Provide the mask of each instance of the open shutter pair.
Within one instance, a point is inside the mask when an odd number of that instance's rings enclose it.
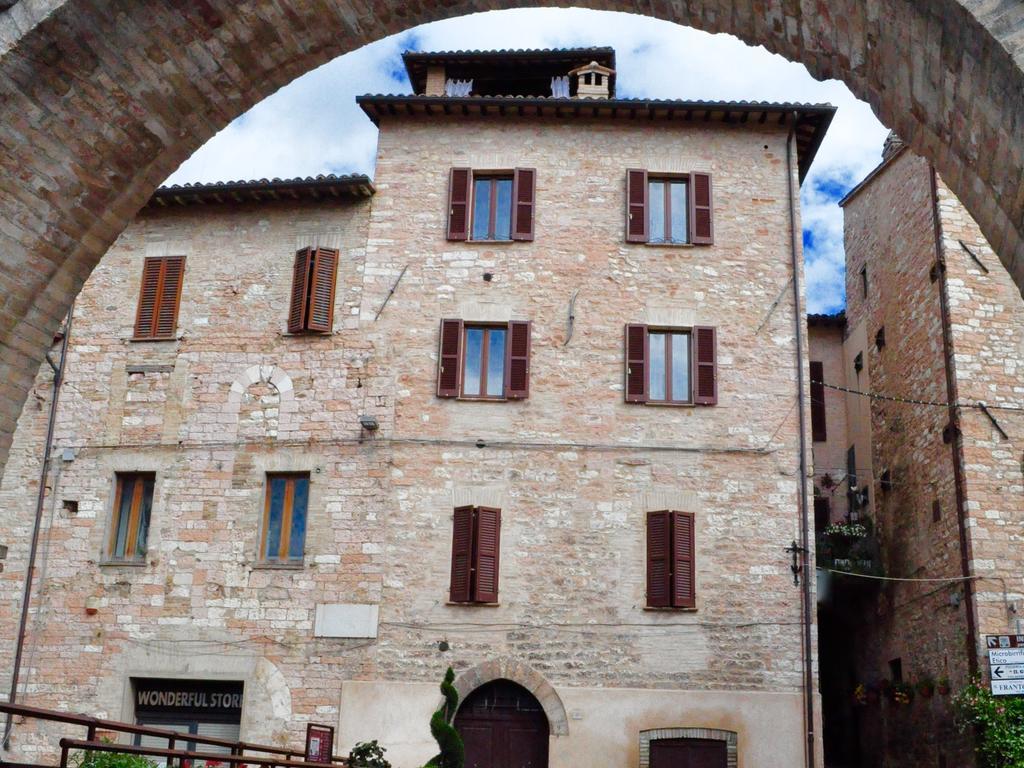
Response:
[[[512,240],[530,241],[534,240],[534,222],[536,179],[536,170],[531,168],[516,168],[513,173],[511,224],[510,231]],[[452,168],[450,172],[447,240],[469,240],[473,181],[473,170],[469,168]]]
[[[692,608],[696,607],[695,594],[695,550],[694,517],[692,513],[669,511],[655,511],[647,514],[647,606],[655,608]]]
[[[141,287],[133,336],[136,340],[147,339],[174,339],[183,280],[185,256],[172,256],[170,257],[147,258],[144,263]]]
[[[501,511],[497,508],[465,506],[454,509],[450,594],[450,602],[466,602],[495,603],[498,599],[499,560]]]
[[[336,249],[307,247],[296,252],[293,269],[293,277],[288,322],[288,333],[318,332],[327,334],[332,330],[338,253]]]
[[[507,326],[506,356],[504,372],[504,397],[508,399],[526,399],[529,394],[529,384],[531,340],[531,321],[509,321]],[[438,397],[451,398],[459,397],[461,393],[461,381],[464,332],[464,322],[460,319],[445,319],[441,321],[437,390]]]
[[[713,228],[711,174],[692,172],[688,174],[688,241],[692,244],[713,244]],[[628,169],[627,177],[626,242],[649,242],[648,197],[648,171],[641,169]]]
[[[713,326],[694,326],[691,331],[691,380],[693,403],[700,405],[713,405],[717,403],[717,333]],[[626,361],[625,402],[646,403],[649,399],[649,326],[642,324],[627,324],[625,328],[625,355]]]

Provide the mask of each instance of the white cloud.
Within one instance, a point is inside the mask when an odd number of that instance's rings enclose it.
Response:
[[[843,307],[842,215],[835,203],[837,195],[864,177],[877,163],[886,131],[865,103],[858,101],[840,81],[815,81],[803,66],[725,35],[713,35],[644,16],[577,9],[524,9],[470,15],[426,25],[376,42],[317,68],[266,99],[219,133],[172,175],[168,183],[357,172],[372,173],[377,131],[354,102],[356,94],[409,92],[399,56],[406,47],[427,50],[551,47],[609,45],[616,48],[619,96],[660,98],[829,102],[839,109],[803,187],[803,225],[814,243],[806,250],[809,311],[830,311]]]

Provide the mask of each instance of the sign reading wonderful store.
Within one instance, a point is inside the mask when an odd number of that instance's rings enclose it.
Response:
[[[234,719],[239,717],[242,709],[243,687],[242,682],[157,679],[136,679],[135,684],[135,707],[137,716],[149,713],[195,715],[214,715]]]

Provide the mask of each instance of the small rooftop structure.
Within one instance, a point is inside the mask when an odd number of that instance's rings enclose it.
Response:
[[[611,77],[615,74],[615,70],[604,66],[594,60],[587,64],[576,68],[570,71],[569,76],[576,79],[576,93],[578,98],[609,98]]]
[[[552,95],[555,79],[567,78],[572,71],[596,64],[606,73],[607,91],[603,98],[613,97],[615,92],[615,53],[612,47],[592,47],[586,48],[427,52],[405,51],[403,59],[414,94],[430,96],[498,96],[547,97]],[[570,77],[568,97],[577,96],[575,78]]]
[[[327,174],[304,178],[243,180],[163,186],[156,189],[145,207],[157,208],[203,204],[220,204],[300,200],[341,199],[353,200],[371,197],[376,191],[369,177],[363,174],[342,175]]]

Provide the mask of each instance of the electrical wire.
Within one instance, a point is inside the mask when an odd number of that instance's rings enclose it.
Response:
[[[909,404],[921,405],[946,408],[952,407],[969,408],[981,410],[985,409],[1024,413],[1024,406],[990,404],[982,401],[974,402],[951,403],[944,401],[924,400],[888,395],[849,388],[812,379],[810,383],[820,385],[827,388],[872,399]]]

